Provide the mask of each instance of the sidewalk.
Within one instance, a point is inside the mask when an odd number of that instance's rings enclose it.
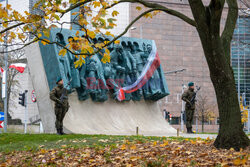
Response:
[[[211,139],[215,139],[217,136],[217,134],[192,134],[184,133],[180,133],[181,138],[182,137],[189,138],[199,138],[197,137],[204,139],[208,138],[209,137]]]

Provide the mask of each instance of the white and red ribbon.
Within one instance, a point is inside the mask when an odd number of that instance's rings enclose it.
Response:
[[[22,63],[13,63],[15,64],[11,64],[9,67],[9,68],[13,68],[20,72],[21,73],[23,73],[26,67],[26,64]]]
[[[150,54],[149,55],[147,64],[144,67],[142,72],[136,81],[132,84],[122,88],[121,87],[118,91],[117,98],[120,102],[121,101],[125,99],[125,93],[131,93],[136,91],[139,89],[148,82],[149,79],[151,78],[155,71],[160,65],[160,61],[156,46],[155,42],[153,40],[152,45],[152,50]]]

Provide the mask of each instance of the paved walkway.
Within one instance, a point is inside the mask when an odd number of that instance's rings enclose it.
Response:
[[[181,133],[180,136],[188,138],[199,138],[197,137],[204,139],[208,138],[209,137],[211,139],[215,138],[214,139],[217,137],[217,134],[193,134]]]
[[[204,139],[208,138],[209,137],[211,139],[215,139],[217,136],[217,134],[193,134],[181,133],[180,132],[179,137],[192,138],[199,138],[197,137]],[[143,135],[146,136],[157,136],[161,137],[159,136],[164,137],[162,136],[167,137],[177,137],[177,133],[170,133],[166,134],[160,133],[162,134],[157,134]]]

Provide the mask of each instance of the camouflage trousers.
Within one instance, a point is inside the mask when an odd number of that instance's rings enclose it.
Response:
[[[192,128],[192,124],[194,112],[194,110],[186,109],[186,128]]]
[[[63,129],[63,120],[68,110],[68,107],[55,107],[55,111],[56,119],[55,126],[57,130],[62,129]]]

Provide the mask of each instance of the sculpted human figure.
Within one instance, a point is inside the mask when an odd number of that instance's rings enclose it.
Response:
[[[116,99],[116,94],[119,87],[123,87],[125,86],[124,82],[125,78],[125,68],[126,60],[125,60],[123,55],[121,54],[125,54],[122,51],[122,47],[120,45],[116,44],[115,43],[113,51],[110,54],[111,60],[111,64],[112,68],[110,84],[113,84],[115,81],[115,83],[117,86],[116,88],[114,84],[114,96]],[[112,80],[114,77],[114,82]]]
[[[69,61],[71,74],[72,80],[71,82],[72,88],[79,88],[81,86],[80,81],[79,69],[77,68],[75,68],[74,62],[77,60],[75,56],[76,55],[71,54],[73,53],[67,52],[67,54]],[[68,37],[68,42],[69,42],[71,46],[73,46],[77,45],[77,42],[79,41],[76,41],[72,38],[74,37],[69,36],[71,37]],[[80,51],[78,50],[74,50],[74,52],[78,53]]]
[[[67,82],[71,80],[72,77],[71,74],[69,62],[69,55],[67,54],[64,56],[59,56],[59,63],[60,61],[59,67],[60,65],[61,70],[63,73],[63,75],[67,81]],[[61,33],[57,33],[56,36],[56,42],[57,42],[62,45],[65,46],[66,46],[66,45],[63,35]],[[58,50],[58,52],[64,47],[62,47],[58,45],[56,45],[56,49]]]
[[[141,54],[142,52],[139,48],[139,44],[136,42],[132,42],[134,43],[130,45],[131,50],[131,54],[132,54],[136,61],[136,65],[138,73],[141,74],[142,71],[144,66],[143,61],[142,55]]]
[[[106,81],[104,75],[104,71],[102,62],[100,61],[104,52],[102,49],[100,52],[90,57],[87,66],[87,73],[88,71],[87,79],[88,85],[87,87],[89,91],[91,97],[93,101],[97,101],[99,102],[107,100],[108,96],[107,95],[107,86]],[[99,39],[98,42],[104,42]]]
[[[136,46],[135,45],[139,43],[136,43],[136,44],[129,41],[128,43],[128,47],[131,54],[132,55],[135,62],[136,70],[133,71],[132,76],[132,82],[134,83],[137,79],[141,73],[143,68],[143,64],[140,53],[136,50]],[[142,96],[142,89],[138,89],[137,91],[132,93],[132,99],[136,101],[140,101],[140,100]]]
[[[143,91],[144,97],[146,100],[155,100],[156,97],[161,94],[161,91],[159,83],[160,82],[160,78],[158,70],[155,70],[154,74],[152,76],[148,81],[143,87]],[[144,52],[145,53],[141,54],[144,66],[146,64],[148,60],[147,61],[149,54],[150,54],[152,50],[152,46],[149,44],[147,44],[147,45],[143,43],[143,48]]]
[[[124,82],[126,86],[129,85],[133,84],[136,80],[137,78],[137,74],[136,61],[134,57],[132,56],[130,47],[128,45],[125,41],[122,41],[121,44],[123,49],[122,50],[123,54],[121,54],[123,60],[124,58],[125,62],[125,69],[126,71],[125,80]],[[131,94],[125,94],[126,100],[129,100],[131,98],[134,100],[139,100],[140,98],[137,92],[135,92]]]
[[[160,84],[161,80],[160,78],[159,71],[156,69],[154,73],[150,79],[149,82],[151,93],[150,100],[154,100],[158,97],[156,96],[160,96],[161,92],[161,89]],[[150,54],[152,50],[152,45],[148,44],[147,47],[148,53]]]

